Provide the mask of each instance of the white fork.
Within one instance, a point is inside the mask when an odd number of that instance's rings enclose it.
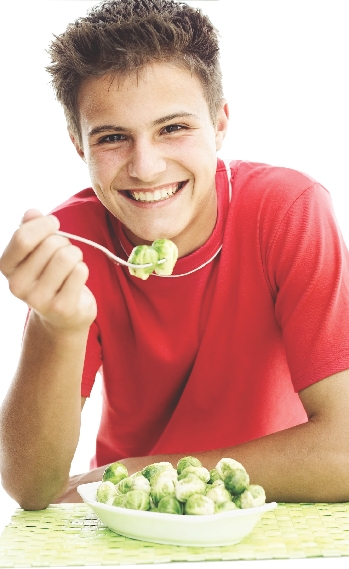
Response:
[[[57,231],[56,234],[65,237],[87,244],[101,251],[107,255],[111,259],[118,264],[132,268],[137,269],[143,268],[147,268],[153,266],[150,263],[146,264],[134,264],[124,260],[120,258],[115,255],[105,247],[95,242],[82,237],[78,236],[65,232],[61,231]],[[167,261],[165,259],[160,259],[157,264],[161,264]]]

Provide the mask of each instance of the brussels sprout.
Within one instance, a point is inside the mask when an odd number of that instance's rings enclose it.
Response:
[[[165,479],[172,481],[174,484],[177,483],[177,471],[174,468],[161,471],[152,475],[150,479],[150,483],[151,487],[155,484],[154,483],[159,475],[161,474],[161,476]]]
[[[245,509],[254,507],[253,506],[253,497],[251,493],[247,490],[246,490],[239,495],[235,497],[234,498],[234,502],[238,508]]]
[[[138,265],[151,264],[151,266],[146,268],[135,268],[129,267],[130,274],[143,280],[146,280],[153,271],[158,263],[159,257],[157,252],[152,246],[144,245],[139,245],[134,248],[131,253],[128,259],[128,262]]]
[[[165,470],[156,474],[152,476],[151,481],[151,487],[150,494],[155,506],[158,506],[159,502],[163,497],[168,495],[175,496],[175,490],[176,480],[174,480],[173,476],[168,474],[169,471]]]
[[[211,488],[214,488],[218,486],[224,486],[224,483],[222,479],[218,479],[213,482],[211,486],[213,487]]]
[[[116,484],[121,480],[128,477],[128,472],[126,466],[119,462],[114,462],[105,469],[103,474],[102,481],[109,481],[114,484]]]
[[[159,275],[165,275],[167,276],[172,274],[174,266],[177,260],[178,256],[178,249],[176,245],[170,240],[166,239],[158,239],[152,243],[152,247],[156,250],[160,259],[166,259],[165,263],[158,264],[155,268],[155,273]]]
[[[181,480],[179,480],[175,486],[175,493],[176,497],[179,501],[184,502],[193,494],[200,494],[204,495],[206,491],[206,484],[199,478],[194,474],[189,474]]]
[[[217,486],[206,493],[206,496],[213,500],[216,504],[229,501],[233,501],[231,495],[227,489],[223,485],[219,485]]]
[[[201,467],[202,465],[199,459],[196,458],[191,456],[187,456],[180,459],[177,464],[177,471],[178,475],[180,475],[184,469],[190,466]]]
[[[230,493],[235,495],[240,494],[246,489],[249,484],[249,477],[245,469],[242,464],[235,460],[230,458],[223,458],[216,464],[216,469],[221,478],[223,479],[225,487],[229,490]]]
[[[216,469],[212,469],[211,471],[210,469],[210,480],[209,478],[210,483],[213,483],[218,480],[222,480],[219,475],[217,470]]]
[[[188,515],[209,515],[214,514],[215,510],[215,506],[213,501],[209,498],[201,494],[192,494],[187,500],[184,506],[184,513]]]
[[[156,506],[155,505],[152,499],[151,495],[149,495],[149,511],[154,512],[158,512],[158,507]]]
[[[176,514],[179,515],[183,514],[183,504],[177,500],[175,496],[169,495],[165,495],[159,502],[158,507],[158,511],[162,513]]]
[[[139,475],[132,478],[132,490],[141,490],[145,491],[149,493],[150,491],[150,484],[147,478],[146,479],[143,475]]]
[[[110,481],[106,481],[100,483],[97,489],[96,496],[96,500],[101,503],[110,504],[112,504],[114,499],[116,495],[117,494],[115,485],[111,482]]]
[[[264,504],[266,500],[265,491],[261,486],[257,485],[249,485],[247,489],[241,494],[238,497],[234,498],[234,501],[238,507],[243,509],[260,506]]]
[[[149,509],[150,504],[149,497],[149,493],[141,490],[130,490],[125,496],[125,500],[123,504],[123,507],[128,509],[143,510],[145,511]]]
[[[224,480],[226,474],[237,469],[240,469],[245,470],[245,469],[242,464],[235,460],[230,458],[222,458],[217,464],[215,469],[218,473],[219,477]]]
[[[166,470],[173,469],[172,463],[168,462],[157,462],[159,463],[154,463],[147,466],[142,470],[142,474],[150,481],[151,477],[155,474],[161,471]]]
[[[116,489],[117,493],[121,494],[125,494],[128,492],[132,489],[132,478],[130,477],[128,477],[123,479],[116,485]]]
[[[179,481],[187,475],[192,473],[196,475],[202,480],[206,483],[209,481],[210,475],[209,471],[206,468],[197,466],[189,466],[185,468],[184,468],[178,478]]]
[[[264,488],[262,486],[254,484],[252,484],[246,489],[252,494],[254,501],[254,507],[261,506],[265,504],[266,500],[266,496]]]
[[[133,478],[141,476],[143,476],[143,475],[142,471],[138,471],[134,473],[129,476],[129,477],[133,479]]]
[[[136,473],[136,475],[132,475],[129,477],[122,479],[116,486],[117,493],[124,494],[128,493],[130,491],[136,490],[140,490],[145,491],[149,493],[150,491],[150,483],[142,474]]]
[[[226,511],[234,510],[238,510],[239,509],[236,504],[232,501],[226,501],[228,502],[215,503],[215,513],[220,513]]]
[[[124,506],[126,499],[127,494],[118,494],[114,499],[112,503],[113,506],[122,507],[126,507]]]
[[[246,471],[240,469],[236,469],[236,470],[226,474],[224,480],[224,484],[231,494],[236,495],[240,494],[245,491],[249,484],[249,477]]]

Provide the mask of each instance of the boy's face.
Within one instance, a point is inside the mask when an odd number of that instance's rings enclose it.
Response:
[[[210,235],[215,225],[217,210],[215,186],[216,152],[221,146],[227,127],[227,107],[223,102],[214,127],[200,81],[188,71],[171,64],[156,64],[143,68],[138,75],[132,74],[123,79],[106,76],[86,80],[81,87],[78,100],[82,135],[82,148],[73,140],[78,152],[88,164],[92,185],[97,196],[107,209],[122,222],[128,237],[134,245],[150,242],[159,238],[170,238],[176,243],[181,257],[200,247]]]

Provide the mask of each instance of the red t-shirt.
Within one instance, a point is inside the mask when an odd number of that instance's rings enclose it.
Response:
[[[97,371],[103,366],[103,409],[92,466],[100,466],[124,457],[168,453],[189,453],[234,445],[305,422],[308,418],[296,392],[322,379],[349,367],[349,256],[336,222],[328,192],[311,178],[297,171],[241,161],[231,162],[231,198],[229,202],[229,181],[224,163],[218,159],[216,182],[218,201],[218,219],[212,235],[200,249],[178,260],[172,277],[151,276],[146,282],[131,276],[126,268],[112,263],[102,252],[79,243],[90,271],[88,285],[97,299],[98,315],[90,330],[82,382],[82,396],[89,396]],[[85,189],[54,210],[61,223],[61,229],[96,241],[126,260],[132,249],[119,221],[99,202],[92,189]]]

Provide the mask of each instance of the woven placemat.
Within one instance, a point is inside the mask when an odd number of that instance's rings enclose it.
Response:
[[[107,529],[87,505],[83,504],[71,504],[51,505],[46,510],[31,512],[18,509],[0,537],[0,567],[35,567],[111,565],[201,561],[275,559],[349,556],[349,503],[333,504],[279,504],[275,510],[265,513],[250,535],[238,544],[230,546],[200,548],[196,547],[162,545],[125,538]]]

